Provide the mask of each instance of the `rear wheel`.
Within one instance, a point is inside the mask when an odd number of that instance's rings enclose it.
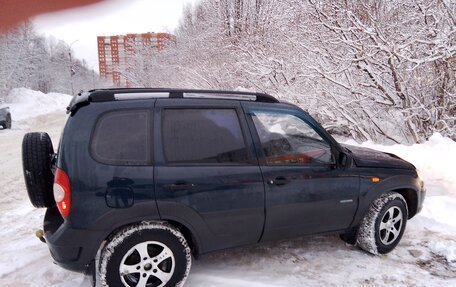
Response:
[[[7,129],[11,129],[12,123],[11,116],[9,113],[6,117],[6,119],[4,128]]]
[[[56,204],[53,195],[53,187],[54,177],[51,166],[54,153],[52,142],[48,134],[43,132],[42,133],[35,132],[31,133],[28,133],[24,136],[22,144],[22,154],[24,178],[29,198],[32,204],[36,207],[50,207]]]
[[[100,270],[99,275],[102,286],[149,287],[176,286],[182,286],[188,276],[191,265],[191,256],[190,249],[184,237],[179,230],[165,223],[148,222],[144,222],[139,224],[131,226],[119,231],[106,245],[100,255]]]

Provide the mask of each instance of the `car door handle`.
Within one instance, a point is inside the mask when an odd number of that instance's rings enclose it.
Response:
[[[169,185],[165,185],[163,186],[164,188],[172,191],[187,190],[191,189],[196,185],[184,182],[177,182]]]
[[[275,178],[268,181],[270,182],[267,182],[271,185],[275,185],[280,186],[287,184],[289,181],[286,177],[282,176],[279,176]]]

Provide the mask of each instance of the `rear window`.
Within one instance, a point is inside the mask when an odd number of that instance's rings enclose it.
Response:
[[[146,165],[151,164],[151,153],[152,149],[151,132],[151,112],[148,110],[119,110],[107,113],[100,117],[96,124],[91,143],[91,153],[94,159],[102,163],[114,165]]]
[[[248,162],[248,155],[237,113],[234,109],[166,109],[163,111],[162,124],[162,132],[165,158],[168,163],[200,163],[215,164],[219,163],[236,164]]]

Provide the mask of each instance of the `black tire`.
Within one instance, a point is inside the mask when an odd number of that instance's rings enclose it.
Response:
[[[12,123],[11,116],[9,113],[6,117],[4,128],[7,129],[11,129]]]
[[[54,151],[51,139],[47,133],[41,132],[25,133],[22,144],[22,154],[24,178],[29,198],[32,204],[36,207],[50,207],[56,204],[53,196],[53,188],[54,176],[51,167]]]
[[[179,230],[172,226],[165,223],[157,222],[142,222],[125,228],[116,233],[103,249],[100,256],[99,275],[101,286],[114,286],[118,287],[122,286],[131,287],[133,286],[142,287],[148,283],[147,287],[170,286],[183,286],[188,276],[191,265],[191,252],[186,240]],[[120,269],[128,270],[122,275]],[[138,250],[143,250],[142,255]]]
[[[363,219],[357,234],[357,244],[363,249],[373,254],[384,254],[388,253],[394,249],[400,241],[405,230],[408,216],[407,204],[404,198],[399,194],[395,192],[389,192],[374,201],[369,211]]]

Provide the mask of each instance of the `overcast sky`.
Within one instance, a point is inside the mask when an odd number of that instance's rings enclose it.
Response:
[[[114,35],[132,33],[157,32],[172,32],[178,25],[184,6],[188,4],[192,5],[199,0],[107,0],[102,3],[80,8],[68,10],[61,12],[41,15],[33,19],[38,31],[46,35],[61,39],[72,45],[72,49],[76,57],[86,60],[90,67],[98,71],[97,47],[96,36]]]

